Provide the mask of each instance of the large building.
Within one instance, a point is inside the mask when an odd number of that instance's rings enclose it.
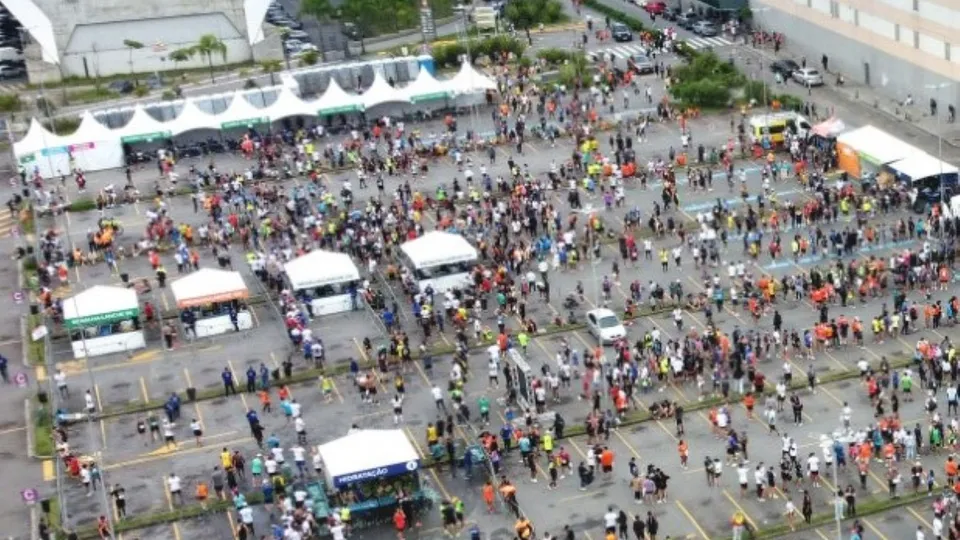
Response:
[[[846,78],[878,88],[888,97],[902,102],[909,93],[918,105],[925,107],[931,97],[937,97],[943,112],[949,104],[960,105],[960,0],[750,0],[755,19],[764,29],[781,32],[786,36],[788,48],[804,52],[809,63],[819,67],[822,55],[828,55],[830,71],[840,70]]]
[[[270,0],[166,0],[161,2],[137,0],[129,2],[121,0],[1,0],[23,26],[23,31],[30,35],[24,50],[30,82],[51,81],[70,76],[89,78],[129,72],[146,73],[174,68],[201,67],[206,65],[206,60],[197,54],[187,62],[174,63],[168,56],[172,51],[192,46],[205,34],[213,34],[226,45],[226,60],[217,53],[213,63],[235,63],[282,58],[279,35],[263,23]],[[145,45],[137,50],[129,48],[124,41],[133,41]]]

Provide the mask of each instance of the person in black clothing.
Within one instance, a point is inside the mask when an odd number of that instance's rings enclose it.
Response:
[[[657,540],[657,535],[659,528],[659,523],[657,519],[650,510],[648,511],[646,520],[647,532],[650,540]]]
[[[633,523],[633,531],[637,540],[645,540],[645,532],[646,524],[640,515],[635,515]]]
[[[118,518],[123,519],[126,517],[126,508],[125,489],[119,484],[115,484],[109,494],[114,498]]]
[[[628,515],[621,509],[617,517],[618,535],[619,539],[624,540],[628,540]]]

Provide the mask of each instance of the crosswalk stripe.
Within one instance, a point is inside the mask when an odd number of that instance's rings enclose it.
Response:
[[[26,86],[22,84],[0,84],[0,93],[5,93],[9,94],[16,93],[23,91],[26,87]]]

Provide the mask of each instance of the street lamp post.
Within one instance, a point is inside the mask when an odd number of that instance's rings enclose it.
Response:
[[[943,141],[941,123],[941,117],[939,109],[940,94],[940,90],[952,86],[952,84],[947,82],[925,85],[926,90],[933,90],[937,100],[937,109],[936,113],[937,127],[938,151],[938,157],[940,170],[939,173],[939,190],[941,209],[940,216],[944,215],[942,209],[946,207],[947,203],[945,196],[943,173],[942,145]],[[943,234],[943,230],[941,225],[941,238]]]
[[[837,540],[843,540],[841,515],[836,511],[836,498],[840,495],[837,493],[833,493],[834,513],[834,518],[836,529],[836,534]],[[822,434],[820,437],[820,446],[824,453],[828,452],[833,452],[834,439],[831,435]],[[836,456],[831,460],[832,466],[832,480],[834,488],[839,490],[838,475],[838,466]]]

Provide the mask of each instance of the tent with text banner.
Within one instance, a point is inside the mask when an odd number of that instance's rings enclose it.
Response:
[[[93,116],[91,112],[87,111],[82,114],[78,128],[74,133],[63,137],[74,167],[87,171],[121,167],[124,162],[122,146],[116,135]]]
[[[121,352],[125,353],[145,347],[145,337],[139,320],[140,308],[136,290],[131,288],[96,285],[63,301],[63,325],[69,334],[75,358],[81,358]]]
[[[340,87],[336,80],[331,78],[328,87],[316,102],[317,114],[321,116],[362,112],[364,109],[364,100],[360,95],[348,93]]]
[[[69,173],[69,156],[66,152],[61,154],[51,152],[51,150],[63,146],[64,139],[46,129],[35,117],[30,123],[26,135],[20,140],[13,144],[14,153],[20,165],[24,167],[30,176],[36,169],[43,177],[48,178],[56,175]]]
[[[124,144],[151,143],[161,142],[166,139],[169,139],[172,135],[169,126],[157,120],[148,113],[143,106],[138,104],[135,108],[130,120],[114,135],[120,137],[120,142]]]
[[[331,506],[348,505],[352,514],[372,512],[389,515],[399,504],[400,495],[421,502],[428,496],[421,490],[419,476],[420,456],[403,430],[352,429],[347,435],[331,442],[317,446],[324,465],[323,469],[331,498]]]

